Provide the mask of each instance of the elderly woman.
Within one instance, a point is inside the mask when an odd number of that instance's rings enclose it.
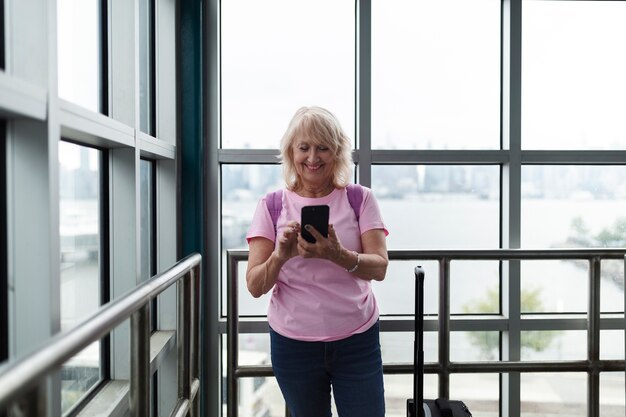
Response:
[[[351,143],[335,116],[327,110],[317,107],[302,107],[295,113],[281,142],[281,157],[286,188],[278,192],[269,194],[259,202],[248,233],[249,259],[246,277],[248,289],[255,298],[272,290],[268,313],[270,329],[272,367],[292,417],[331,417],[331,386],[339,416],[384,417],[384,393],[377,304],[371,288],[371,280],[382,281],[385,277],[388,261],[385,238],[387,234],[376,200],[368,188],[348,184],[352,175]],[[329,205],[329,221],[327,238],[309,225],[304,226],[316,240],[313,244],[302,238],[299,221],[302,207],[310,205]]]

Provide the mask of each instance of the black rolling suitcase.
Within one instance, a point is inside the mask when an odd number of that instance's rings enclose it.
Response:
[[[423,393],[424,360],[423,341],[423,323],[424,315],[423,311],[424,293],[424,271],[419,265],[415,269],[415,329],[414,352],[413,395],[412,399],[407,400],[407,417],[471,417],[472,415],[466,405],[461,401],[440,398],[436,400],[423,400]],[[418,406],[416,411],[415,403]]]

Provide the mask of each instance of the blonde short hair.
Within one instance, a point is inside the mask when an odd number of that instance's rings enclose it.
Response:
[[[333,177],[333,185],[338,188],[344,188],[351,182],[353,165],[351,144],[350,140],[341,126],[337,118],[329,111],[321,107],[314,106],[310,107],[302,107],[296,111],[281,141],[280,150],[280,157],[283,167],[283,175],[287,188],[293,190],[300,186],[300,179],[295,168],[293,150],[293,145],[296,139],[304,137],[316,146],[321,145],[329,148],[335,157],[335,161]]]

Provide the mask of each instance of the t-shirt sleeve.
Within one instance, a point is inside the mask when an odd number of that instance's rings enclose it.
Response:
[[[378,229],[382,229],[387,237],[389,233],[385,226],[377,201],[369,188],[363,187],[363,199],[360,212],[359,227],[362,234],[369,230]]]
[[[265,198],[262,198],[257,205],[253,218],[246,237],[248,244],[252,238],[259,237],[263,237],[275,242],[275,230],[266,202]]]

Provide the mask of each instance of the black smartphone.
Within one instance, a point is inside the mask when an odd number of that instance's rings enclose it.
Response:
[[[304,206],[301,210],[301,236],[307,241],[311,243],[315,243],[315,238],[304,228],[307,224],[312,226],[325,237],[328,237],[329,207],[328,205],[316,205],[314,206]]]

